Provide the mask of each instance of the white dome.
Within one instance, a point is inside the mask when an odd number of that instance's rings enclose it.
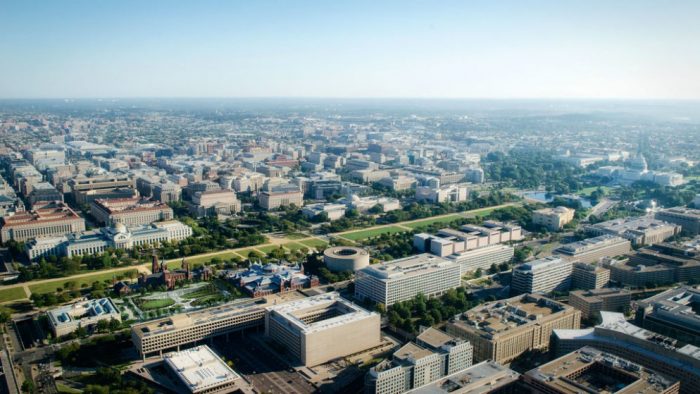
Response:
[[[118,233],[127,233],[127,229],[125,225],[122,223],[116,223],[114,226],[115,232]]]

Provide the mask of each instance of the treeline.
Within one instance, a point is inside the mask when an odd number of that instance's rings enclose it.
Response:
[[[450,289],[440,297],[428,299],[425,295],[419,294],[411,300],[396,303],[389,307],[386,312],[389,323],[393,326],[413,334],[417,334],[419,326],[431,326],[445,321],[478,305],[480,302],[471,298],[466,292],[466,288],[460,287],[456,289]]]

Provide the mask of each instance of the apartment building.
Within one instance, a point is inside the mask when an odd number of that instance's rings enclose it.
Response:
[[[611,392],[610,387],[614,388],[616,394],[679,394],[681,386],[679,380],[663,374],[654,369],[643,367],[625,358],[591,347],[586,346],[529,371],[520,376],[526,387],[534,393],[562,394],[599,393]]]
[[[555,256],[551,256],[522,264],[513,269],[511,286],[511,290],[514,294],[533,293],[549,293],[555,291],[567,291],[571,286],[571,281],[573,266],[572,262]]]
[[[573,264],[572,279],[572,288],[584,290],[599,289],[605,287],[610,281],[611,275],[610,270],[599,265],[595,264],[579,263],[577,262]]]
[[[397,302],[408,300],[421,293],[429,297],[440,295],[448,290],[461,286],[460,264],[429,254],[420,254],[387,262],[371,265],[356,272],[355,289],[355,296],[360,299],[367,299],[389,306]]]
[[[60,203],[52,203],[35,210],[19,212],[12,215],[3,217],[1,221],[0,236],[0,240],[5,243],[11,240],[22,242],[38,237],[58,237],[69,233],[85,231],[85,222],[83,218],[79,216],[70,208],[66,204]]]
[[[392,354],[392,358],[379,364],[368,371],[365,377],[365,394],[397,394],[404,393],[414,388],[421,387],[449,375],[465,370],[472,365],[472,348],[469,342],[455,338],[443,332],[429,327],[416,338],[416,343],[410,342]]]
[[[629,240],[635,246],[651,245],[662,242],[671,237],[675,236],[681,232],[681,226],[660,220],[655,219],[649,215],[642,217],[630,217],[622,219],[617,219],[585,226],[584,229],[593,236],[608,235],[618,236]]]
[[[158,202],[143,200],[136,198],[126,198],[124,199],[96,199],[90,203],[91,215],[101,224],[109,226],[113,225],[117,223],[121,223],[128,227],[132,227],[144,225],[159,221],[169,220],[173,219],[174,215],[173,210],[166,204]]]
[[[580,327],[581,312],[575,308],[539,295],[527,294],[508,299],[486,303],[478,306],[464,313],[447,324],[447,333],[453,336],[465,339],[471,343],[474,349],[474,357],[476,361],[492,360],[506,365],[525,352],[531,350],[547,350],[549,346],[550,335],[553,330],[566,328],[573,329]]]
[[[681,226],[684,233],[694,236],[700,234],[700,209],[695,209],[683,207],[673,207],[675,208],[664,209],[659,211],[655,214],[656,219]]]
[[[573,220],[575,212],[575,210],[567,207],[560,206],[555,208],[545,208],[533,211],[532,214],[532,221],[534,225],[541,226],[550,231],[560,231],[565,225]]]
[[[584,240],[563,245],[553,250],[553,254],[560,256],[566,259],[584,263],[595,263],[604,257],[614,257],[628,253],[631,249],[631,241],[621,237],[607,234],[596,237],[590,238]]]
[[[603,289],[581,290],[571,291],[569,294],[569,304],[582,312],[582,318],[587,319],[599,318],[601,311],[618,312],[625,313],[630,310],[631,298],[631,293],[629,290],[617,288],[601,288]]]
[[[328,293],[267,307],[265,311],[265,334],[284,347],[295,360],[306,366],[314,366],[372,348],[380,345],[381,340],[380,329],[380,315],[366,310],[340,297],[338,293]]]
[[[558,356],[564,355],[586,346],[590,346],[609,353],[646,368],[650,368],[680,381],[680,394],[695,394],[700,386],[700,348],[693,345],[684,345],[673,339],[652,331],[643,329],[628,322],[622,313],[602,311],[601,316],[602,322],[593,328],[583,329],[555,329],[552,334],[552,346]]]

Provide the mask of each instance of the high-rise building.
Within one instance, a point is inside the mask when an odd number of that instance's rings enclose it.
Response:
[[[593,263],[597,262],[604,257],[613,257],[627,253],[631,250],[631,245],[630,241],[621,237],[606,234],[596,237],[563,245],[553,250],[553,254],[560,256],[564,258],[584,263]]]
[[[582,312],[582,318],[587,319],[598,318],[601,311],[605,311],[626,313],[630,310],[631,294],[630,290],[615,288],[603,288],[605,289],[582,290],[571,291],[569,294],[569,304]]]

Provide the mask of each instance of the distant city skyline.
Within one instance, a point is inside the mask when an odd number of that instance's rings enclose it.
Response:
[[[24,1],[4,3],[0,15],[0,98],[206,97],[464,98],[700,99],[700,53],[698,49],[700,2],[600,1],[555,3],[539,1],[468,2],[274,1],[255,2],[77,1],[66,2]]]

